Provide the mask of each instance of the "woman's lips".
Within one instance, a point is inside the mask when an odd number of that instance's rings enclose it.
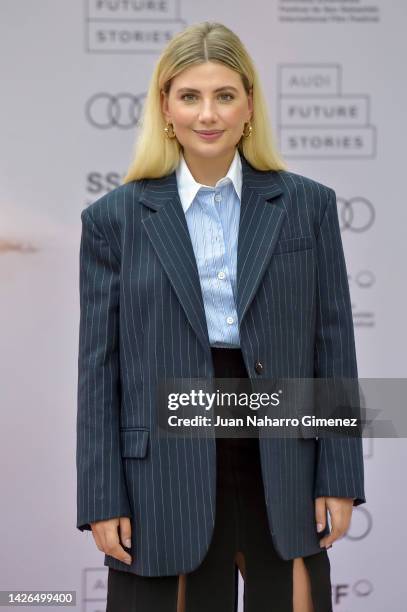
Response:
[[[202,132],[196,131],[197,135],[203,139],[206,140],[215,140],[220,137],[223,133],[223,131],[211,132]]]

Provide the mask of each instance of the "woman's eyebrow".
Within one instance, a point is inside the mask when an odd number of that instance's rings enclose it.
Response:
[[[185,91],[197,93],[200,93],[200,90],[188,87],[184,87],[177,90],[177,93],[181,93]],[[215,93],[222,90],[227,89],[231,89],[237,92],[238,91],[235,87],[230,85],[226,85],[215,89],[213,90]]]

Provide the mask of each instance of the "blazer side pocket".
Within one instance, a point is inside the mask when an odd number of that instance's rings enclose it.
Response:
[[[149,431],[147,428],[135,427],[129,428],[121,428],[120,432],[121,438],[121,454],[123,458],[143,458],[146,456],[147,452],[149,437]]]

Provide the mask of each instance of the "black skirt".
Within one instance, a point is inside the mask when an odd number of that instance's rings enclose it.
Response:
[[[245,567],[244,594],[244,612],[293,612],[293,560],[282,560],[275,550],[268,523],[262,476],[258,438],[217,438],[217,480],[216,513],[214,530],[208,551],[199,567],[186,575],[185,612],[237,612],[238,600],[238,568],[234,561],[237,551],[242,553]],[[109,568],[106,612],[176,612],[178,595],[178,576],[145,577]],[[314,612],[332,612],[329,556],[323,548],[319,553],[303,558],[310,580]],[[216,378],[248,378],[247,372],[240,349],[212,347],[212,356]]]

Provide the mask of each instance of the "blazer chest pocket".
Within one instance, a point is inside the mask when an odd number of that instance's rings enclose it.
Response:
[[[120,432],[121,440],[121,454],[123,458],[143,458],[146,456],[147,452],[149,437],[149,431],[147,428],[135,427],[130,427],[128,428],[121,428]]]
[[[273,254],[277,254],[312,249],[314,245],[314,238],[310,235],[303,236],[293,237],[287,239],[279,240],[277,244]]]

